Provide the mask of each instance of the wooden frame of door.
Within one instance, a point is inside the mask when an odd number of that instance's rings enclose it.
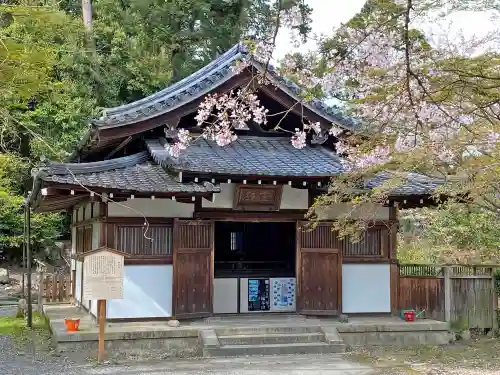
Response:
[[[297,221],[296,244],[296,273],[297,313],[308,315],[340,315],[342,311],[342,253],[341,249],[332,246],[335,242],[335,238],[316,238],[316,241],[312,241],[317,245],[322,243],[326,247],[303,247],[302,240],[302,227],[304,222]],[[337,297],[336,306],[336,310],[330,309],[306,309],[303,307],[305,302],[304,282],[303,255],[308,254],[332,254],[336,255],[336,291]],[[314,235],[321,236],[321,231],[316,231]],[[326,289],[329,284],[327,279],[324,288]],[[327,234],[333,236],[334,232],[328,231]],[[327,222],[319,225],[329,225]],[[323,235],[326,233],[323,230]]]
[[[214,222],[210,220],[188,220],[174,219],[173,242],[173,301],[172,305],[174,317],[178,319],[189,319],[207,317],[213,315],[213,285],[214,253]],[[185,266],[186,260],[192,263]]]

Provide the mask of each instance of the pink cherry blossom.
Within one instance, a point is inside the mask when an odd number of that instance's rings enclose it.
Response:
[[[306,147],[306,132],[302,131],[298,129],[295,129],[295,133],[292,137],[291,140],[292,146],[298,149],[302,149],[302,148]]]

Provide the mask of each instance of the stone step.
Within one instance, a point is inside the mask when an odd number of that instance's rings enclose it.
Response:
[[[269,334],[291,334],[314,333],[321,333],[321,329],[319,326],[303,325],[282,325],[284,326],[276,325],[268,326],[239,327],[220,327],[214,328],[217,335],[220,336],[246,335]]]
[[[342,344],[334,345],[318,342],[312,343],[302,343],[280,344],[250,345],[227,345],[216,348],[204,348],[203,353],[205,357],[227,357],[269,355],[280,355],[303,354],[316,354],[339,353],[345,352],[345,346]]]
[[[226,336],[218,336],[221,345],[253,345],[276,344],[302,343],[319,342],[325,342],[324,334],[320,333],[311,333],[307,332],[305,333],[275,333],[253,334],[242,334]]]

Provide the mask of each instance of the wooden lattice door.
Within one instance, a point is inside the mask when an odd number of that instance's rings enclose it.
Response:
[[[305,222],[299,222],[297,227],[297,311],[302,314],[313,315],[337,315],[341,313],[342,273],[342,254],[340,244],[336,234],[331,229],[331,224],[319,224],[314,230],[307,230]]]
[[[213,222],[207,221],[175,220],[174,225],[174,240],[173,265],[174,283],[173,304],[175,317],[179,319],[188,318],[196,318],[209,316],[212,312],[212,289],[213,267]]]

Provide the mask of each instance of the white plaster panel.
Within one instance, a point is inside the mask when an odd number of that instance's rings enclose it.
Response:
[[[365,204],[355,207],[351,204],[347,203],[336,203],[324,209],[315,210],[320,220],[329,220],[348,217],[360,219],[358,218],[377,220],[389,220],[389,207],[373,204]]]
[[[220,183],[221,191],[222,192],[214,194],[214,203],[204,198],[202,200],[202,207],[213,208],[232,208],[233,204],[235,189],[235,184]]]
[[[342,309],[343,313],[387,313],[391,312],[390,294],[390,265],[386,264],[344,264],[342,267]]]
[[[238,313],[238,278],[222,278],[220,279],[213,279],[213,313]]]
[[[83,206],[81,206],[78,208],[77,215],[77,220],[78,222],[83,221]]]
[[[82,286],[81,282],[82,280],[83,262],[78,262],[77,260],[76,264],[76,268],[75,293],[75,299],[79,302],[81,302],[81,296]]]
[[[92,210],[91,203],[87,203],[85,206],[85,210],[84,214],[85,214],[84,220],[86,220],[91,219],[92,215]]]
[[[101,223],[93,223],[92,226],[92,249],[100,248],[99,247],[100,231],[101,227]]]
[[[82,305],[88,310],[90,307],[90,300],[83,300]]]
[[[94,205],[93,216],[91,217],[98,217],[99,215],[101,202],[95,202]]]
[[[74,254],[76,253],[76,227],[72,227],[71,230],[71,253]]]
[[[281,202],[280,209],[309,209],[309,197],[307,189],[297,189],[287,185],[283,185],[283,189]]]
[[[172,265],[126,265],[124,269],[124,298],[120,300],[115,300],[107,301],[107,319],[128,318],[145,318],[168,317],[172,317],[172,289],[173,269]]]
[[[108,216],[113,217],[140,217],[143,215],[147,217],[182,217],[189,218],[193,216],[194,204],[181,203],[167,199],[160,199],[136,198],[134,199],[129,199],[125,202],[120,202],[120,205],[112,202],[108,204]]]

